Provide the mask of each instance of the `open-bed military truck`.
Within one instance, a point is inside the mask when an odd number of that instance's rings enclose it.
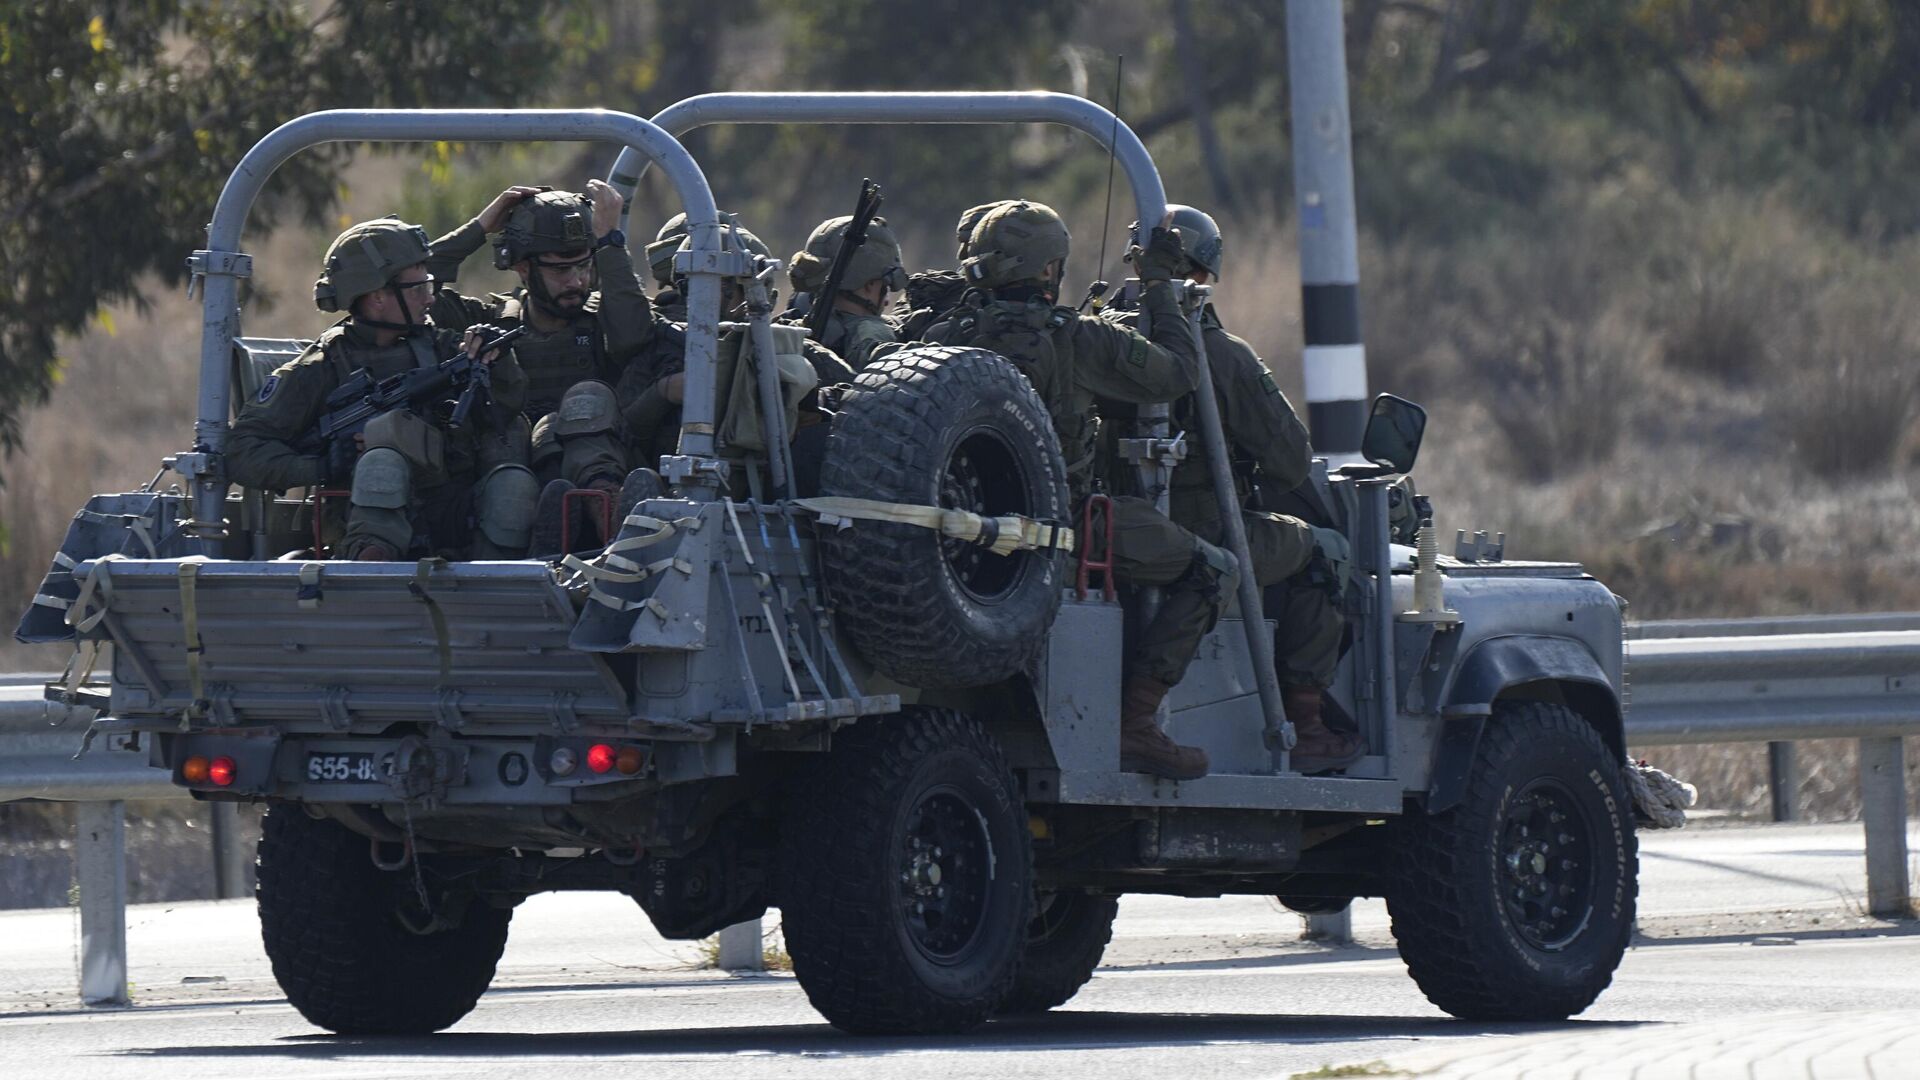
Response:
[[[614,112],[331,112],[296,119],[261,140],[233,173],[193,266],[206,308],[195,442],[142,491],[95,496],[79,514],[18,636],[77,643],[76,668],[48,693],[100,709],[96,729],[120,734],[202,799],[267,802],[257,887],[265,942],[278,982],[308,1020],[339,1033],[426,1032],[454,1024],[489,985],[517,902],[543,890],[616,890],[632,896],[668,938],[697,939],[777,906],[799,984],[831,1023],[858,1032],[957,1032],[1003,1012],[1043,1010],[1068,1001],[1098,965],[1122,893],[1273,895],[1298,912],[1337,912],[1355,896],[1387,896],[1402,954],[1426,995],[1449,1013],[1480,1019],[1560,1018],[1585,1008],[1606,986],[1628,940],[1637,885],[1634,827],[1623,771],[1621,618],[1616,597],[1575,565],[1422,558],[1418,576],[1390,540],[1389,491],[1418,441],[1369,435],[1379,463],[1319,471],[1319,493],[1356,554],[1344,604],[1352,629],[1331,697],[1374,750],[1339,776],[1293,772],[1261,621],[1228,614],[1170,698],[1170,733],[1210,754],[1213,774],[1181,783],[1118,770],[1119,663],[1131,599],[1112,597],[1074,556],[1061,455],[1042,403],[1010,362],[984,351],[913,347],[864,372],[840,405],[822,472],[826,502],[787,498],[784,419],[763,293],[744,327],[717,321],[723,276],[751,284],[771,269],[728,242],[704,176],[673,135],[713,122],[1055,122],[1110,146],[1131,183],[1139,221],[1160,220],[1165,196],[1150,157],[1130,130],[1092,102],[1056,94],[763,95],[691,98],[650,122]],[[297,344],[243,338],[237,288],[251,268],[238,240],[249,205],[279,163],[302,148],[343,140],[599,140],[627,146],[611,175],[630,192],[645,161],[660,164],[689,215],[687,387],[677,453],[660,461],[671,494],[638,505],[608,549],[561,562],[331,562],[314,551],[315,501],[229,488],[221,467],[231,403]],[[759,419],[773,455],[752,451],[721,403],[775,402]],[[1165,424],[1130,443],[1147,479],[1166,474]],[[107,682],[91,682],[89,657],[111,644]],[[1202,393],[1203,435],[1218,446],[1218,417]],[[1375,419],[1420,420],[1407,406],[1384,403]]]

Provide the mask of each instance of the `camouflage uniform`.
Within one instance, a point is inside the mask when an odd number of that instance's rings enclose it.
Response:
[[[540,332],[526,317],[528,305],[538,303],[526,286],[482,299],[464,296],[445,286],[457,281],[461,263],[488,242],[478,219],[434,241],[428,269],[441,284],[430,312],[436,325],[457,328],[483,322],[510,328],[526,322],[528,331],[515,345],[516,356],[529,380],[524,416],[532,426],[531,455],[535,471],[543,481],[560,478],[583,488],[597,481],[619,483],[631,465],[612,391],[626,367],[656,344],[656,322],[624,243],[596,246],[589,227],[591,207],[583,195],[548,191],[525,200],[509,214],[506,233],[495,259],[510,265],[548,250],[591,250],[599,288],[554,332]],[[522,240],[544,216],[562,219],[552,224],[577,228],[578,235]]]
[[[467,425],[457,430],[394,412],[367,425],[366,446],[349,475],[328,475],[327,459],[294,446],[317,427],[328,395],[362,367],[377,380],[449,359],[461,351],[461,333],[423,326],[382,347],[376,343],[375,329],[348,317],[321,334],[299,357],[278,369],[242,409],[232,428],[226,460],[228,476],[239,485],[269,490],[351,484],[350,507],[341,553],[350,559],[377,543],[401,558],[419,551],[454,555],[470,547],[475,557],[517,557],[528,541],[535,485],[509,435],[526,395],[526,377],[509,350],[492,364],[492,405],[475,409]],[[330,312],[349,307],[357,296],[383,286],[350,287],[356,275],[383,282],[427,259],[425,233],[390,218],[349,228],[329,250],[327,270],[316,287],[317,305]],[[370,267],[362,265],[369,252],[379,252],[382,261]]]
[[[1325,687],[1331,682],[1345,623],[1322,582],[1306,572],[1316,552],[1312,527],[1297,517],[1245,510],[1243,521],[1258,583],[1265,591],[1266,614],[1278,621],[1275,653],[1283,685]],[[1243,503],[1252,488],[1245,464],[1257,468],[1262,482],[1288,491],[1306,480],[1311,454],[1307,429],[1248,342],[1226,331],[1210,303],[1202,313],[1203,338],[1229,452],[1236,462],[1236,488]],[[1173,428],[1189,432],[1187,456],[1175,470],[1170,485],[1170,517],[1213,544],[1228,544],[1215,496],[1207,449],[1199,434],[1196,399],[1190,394],[1173,406]],[[1118,312],[1115,319],[1130,325],[1138,316]]]
[[[1143,304],[1152,317],[1152,340],[1126,327],[1052,303],[1054,284],[1033,288],[1047,266],[1066,257],[1067,234],[1056,213],[1038,203],[995,203],[977,222],[960,269],[969,282],[992,293],[971,292],[966,302],[928,328],[926,341],[991,349],[1012,360],[1024,372],[1048,408],[1065,458],[1073,505],[1079,507],[1093,490],[1101,438],[1097,399],[1139,405],[1170,402],[1193,390],[1194,345],[1164,274],[1144,291]],[[1154,759],[1130,766],[1181,778],[1205,774],[1206,756],[1198,750],[1174,747],[1152,722],[1166,691],[1181,680],[1202,638],[1220,618],[1236,574],[1231,556],[1168,519],[1142,497],[1114,496],[1116,576],[1129,584],[1162,587],[1164,600],[1151,621],[1130,641],[1125,660],[1127,684],[1123,697],[1123,767],[1128,766],[1130,740],[1159,739]],[[1154,266],[1171,261],[1165,250],[1155,250]]]
[[[636,454],[654,457],[677,453],[681,406],[667,397],[666,380],[684,371],[684,333],[680,326],[668,326],[659,336],[660,344],[626,368],[614,390],[621,416],[636,439]],[[804,354],[814,368],[821,386],[851,382],[854,372],[838,355],[810,340],[803,343]],[[648,256],[657,280],[662,272],[671,274],[671,255],[685,240],[684,215],[671,219],[661,231],[661,238],[648,246]],[[770,257],[770,249],[752,232],[735,224],[725,235],[737,238],[743,249],[760,257]],[[684,322],[684,282],[670,276],[667,280]],[[818,417],[818,413],[807,409],[802,414],[802,427]],[[728,347],[723,333],[721,347]]]
[[[855,293],[875,280],[885,280],[888,291],[904,290],[906,280],[898,241],[882,217],[872,219],[865,242],[850,257],[838,292],[862,307],[868,303]],[[835,306],[828,316],[819,343],[842,357],[855,372],[865,368],[876,348],[897,341],[894,325],[880,315],[880,304],[865,312],[850,312]],[[852,217],[842,216],[826,220],[812,232],[804,249],[794,254],[789,264],[789,278],[796,291],[809,294],[813,303],[834,303],[836,299],[819,296]]]
[[[1300,517],[1243,509],[1242,520],[1266,615],[1276,620],[1275,666],[1286,712],[1299,738],[1292,762],[1304,773],[1341,767],[1363,756],[1367,747],[1356,733],[1332,730],[1323,718],[1324,690],[1333,680],[1345,626],[1337,601],[1340,582],[1318,545],[1326,533]],[[1289,492],[1307,481],[1312,455],[1307,430],[1250,344],[1225,330],[1214,308],[1209,304],[1201,313],[1202,336],[1228,453],[1234,459],[1236,491],[1243,507],[1252,488],[1255,469],[1262,485]],[[1176,468],[1170,486],[1170,510],[1174,519],[1215,543],[1227,542],[1204,439],[1190,438],[1187,458]],[[1181,233],[1189,264],[1185,273],[1219,277],[1223,244],[1218,224],[1201,210],[1170,204],[1170,227]],[[1173,406],[1174,424],[1190,433],[1199,432],[1198,397],[1189,395]],[[1138,319],[1134,314],[1115,314],[1120,321]]]

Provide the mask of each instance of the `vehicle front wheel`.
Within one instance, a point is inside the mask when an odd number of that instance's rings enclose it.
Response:
[[[1563,1019],[1587,1008],[1608,985],[1631,937],[1637,888],[1637,849],[1630,803],[1620,760],[1586,721],[1563,706],[1539,702],[1499,702],[1480,739],[1468,787],[1459,805],[1435,815],[1411,813],[1397,822],[1397,871],[1387,897],[1394,935],[1411,974],[1431,1002],[1459,1018],[1502,1021]]]
[[[981,724],[951,711],[913,707],[896,716],[868,719],[833,734],[833,747],[789,805],[778,890],[785,934],[796,976],[814,1007],[834,1026],[856,1033],[942,1033],[968,1030],[992,1016],[1012,987],[1032,907],[1031,845],[1025,810],[1002,752]]]

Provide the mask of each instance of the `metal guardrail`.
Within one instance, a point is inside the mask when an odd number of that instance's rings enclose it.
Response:
[[[1860,739],[1860,777],[1871,911],[1876,914],[1910,914],[1903,735],[1920,735],[1920,614],[1701,621],[1632,624],[1628,629],[1628,739],[1632,746],[1768,741],[1845,737]],[[0,677],[0,801],[31,798],[77,802],[76,861],[82,916],[82,999],[93,1005],[124,1002],[126,984],[125,928],[124,799],[188,798],[141,754],[99,751],[76,759],[83,719],[42,701],[39,677]],[[249,854],[237,846],[238,830],[230,803],[213,806],[218,894],[238,896]],[[735,934],[734,951],[757,950],[757,932]]]

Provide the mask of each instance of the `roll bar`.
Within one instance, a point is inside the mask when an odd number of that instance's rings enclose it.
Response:
[[[1136,221],[1156,224],[1165,216],[1165,192],[1155,164],[1139,137],[1110,111],[1082,97],[1050,92],[812,93],[730,92],[689,97],[655,114],[654,123],[677,137],[702,126],[725,123],[990,124],[1025,122],[1055,123],[1077,129],[1111,152],[1129,182],[1136,204]],[[1267,737],[1276,772],[1287,772],[1294,733],[1284,715],[1258,595],[1254,567],[1241,519],[1239,500],[1227,467],[1228,455],[1209,365],[1202,351],[1194,374],[1201,434],[1211,460],[1215,497],[1240,574],[1244,630],[1267,722]],[[623,149],[609,173],[610,181],[631,206],[633,192],[647,163],[631,149]],[[1156,437],[1167,435],[1165,405],[1144,412]],[[1158,603],[1157,590],[1147,590],[1146,604]],[[1157,503],[1163,512],[1168,508],[1163,490]],[[1196,348],[1202,348],[1195,322]]]
[[[1085,98],[1053,92],[1015,92],[824,93],[736,92],[704,94],[684,99],[654,115],[653,122],[676,138],[700,127],[726,123],[743,124],[993,124],[1031,122],[1061,124],[1088,135],[1103,149],[1110,149],[1129,182],[1135,199],[1137,220],[1156,224],[1165,214],[1165,192],[1153,160],[1138,136],[1109,110]],[[610,183],[629,200],[648,163],[631,148],[623,149],[609,174]]]
[[[251,275],[252,259],[239,249],[249,211],[274,171],[297,152],[328,142],[358,141],[397,142],[452,140],[515,142],[544,141],[613,142],[624,145],[624,156],[661,163],[687,214],[695,257],[691,262],[686,360],[690,375],[683,410],[691,429],[707,433],[682,446],[681,454],[710,457],[715,406],[711,392],[720,294],[720,241],[714,197],[702,171],[684,147],[658,124],[623,111],[583,110],[331,110],[301,116],[268,133],[248,151],[230,176],[216,204],[206,249],[192,253],[188,261],[193,286],[201,287],[203,310],[200,391],[192,451],[175,455],[174,469],[193,490],[189,534],[210,541],[224,536],[223,514],[227,483],[220,457],[226,448],[231,395],[229,370],[234,340],[242,334],[237,282]]]

